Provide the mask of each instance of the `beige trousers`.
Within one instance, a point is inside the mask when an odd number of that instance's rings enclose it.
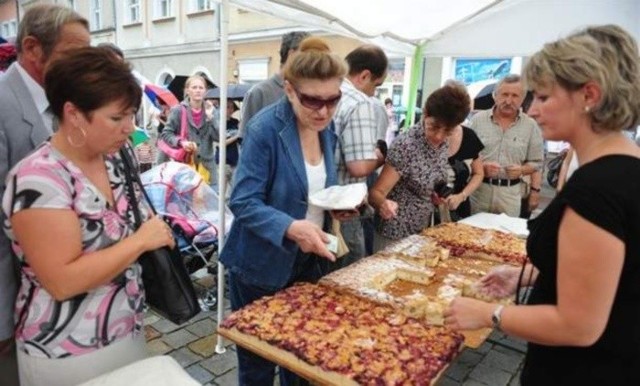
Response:
[[[519,217],[522,197],[521,188],[521,183],[510,186],[501,186],[491,185],[487,183],[482,183],[470,198],[471,208],[471,213],[473,214],[481,212],[485,212],[497,214],[504,213],[513,217]]]

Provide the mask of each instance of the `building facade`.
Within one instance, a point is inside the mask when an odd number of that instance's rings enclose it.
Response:
[[[150,82],[160,85],[168,85],[175,76],[199,74],[205,76],[215,84],[219,83],[220,67],[220,43],[219,39],[220,21],[219,3],[210,0],[0,0],[0,12],[4,4],[13,3],[18,15],[15,24],[16,31],[20,13],[37,3],[53,3],[71,7],[89,20],[93,45],[108,41],[121,48],[127,58],[138,72]],[[227,71],[230,83],[256,83],[268,78],[280,69],[279,49],[282,35],[291,31],[304,30],[324,38],[334,52],[343,57],[363,42],[357,40],[307,28],[279,18],[247,11],[230,5],[229,10],[229,33]],[[398,100],[397,94],[403,90],[402,76],[390,71],[391,76],[379,92],[380,97],[393,96],[394,101]],[[0,15],[0,24],[4,20]]]
[[[17,0],[0,0],[0,37],[6,40],[16,39],[15,38],[17,34],[18,18],[18,5]]]

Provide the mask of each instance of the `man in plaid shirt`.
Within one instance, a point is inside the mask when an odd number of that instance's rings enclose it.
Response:
[[[380,118],[376,112],[376,108],[371,98],[375,94],[375,89],[383,83],[387,75],[388,61],[385,53],[378,47],[374,45],[363,45],[350,52],[345,59],[349,67],[349,72],[341,87],[342,97],[334,117],[335,127],[339,145],[336,150],[336,163],[338,167],[338,178],[341,185],[364,182],[371,173],[384,164],[384,157],[377,147],[377,140],[384,140],[384,133],[380,133],[378,122]],[[361,219],[356,218],[352,220],[342,222],[341,231],[350,251],[347,255],[338,260],[329,270],[339,269],[365,256],[364,235]]]

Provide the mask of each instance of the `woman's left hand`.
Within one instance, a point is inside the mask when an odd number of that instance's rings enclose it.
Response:
[[[433,205],[437,206],[442,205],[447,203],[446,199],[441,197],[437,194],[435,192],[431,194],[431,200],[433,204]]]
[[[465,201],[466,197],[462,194],[453,194],[448,197],[445,200],[450,211],[451,210],[456,210],[461,203]]]
[[[444,325],[454,330],[475,330],[481,328],[492,326],[491,317],[496,305],[473,299],[464,297],[458,297],[453,300],[444,312]]]

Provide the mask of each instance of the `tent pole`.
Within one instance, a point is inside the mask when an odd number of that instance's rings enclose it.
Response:
[[[422,58],[423,58],[424,43],[421,43],[416,46],[412,60],[411,72],[410,76],[409,97],[407,112],[407,116],[405,118],[405,122],[407,123],[403,129],[405,131],[414,124],[415,113],[415,105],[417,98],[418,81],[420,72],[422,69],[420,68],[423,62]]]
[[[225,199],[226,185],[226,131],[227,113],[228,57],[228,50],[229,0],[222,0],[218,6],[219,18],[220,60],[220,112],[219,117],[220,121],[219,160],[218,178],[219,196],[218,208],[219,212],[218,237],[218,257],[224,247],[225,235],[225,213],[226,203]],[[218,258],[217,283],[217,323],[219,328],[224,316],[224,290],[225,282],[224,267]],[[224,338],[218,334],[215,352],[219,354],[225,353],[226,349],[224,343]]]

